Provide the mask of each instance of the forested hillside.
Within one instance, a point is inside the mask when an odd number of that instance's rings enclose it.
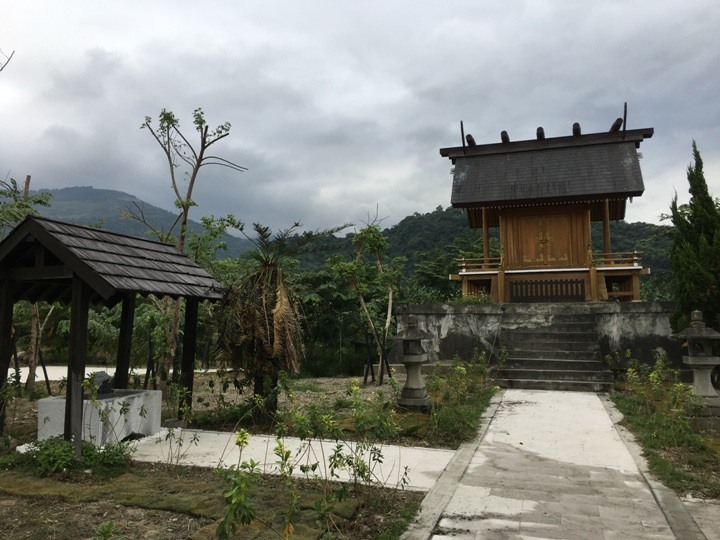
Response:
[[[37,208],[42,216],[83,225],[98,226],[106,230],[134,236],[147,236],[148,227],[140,221],[126,217],[128,210],[132,210],[137,213],[141,210],[147,222],[157,229],[168,232],[176,218],[175,214],[145,202],[132,195],[119,191],[94,188],[87,186],[48,190],[41,190],[51,194],[50,206]],[[226,235],[224,240],[228,246],[228,251],[217,254],[222,257],[234,257],[251,246],[247,240]],[[190,229],[197,232],[202,230],[200,223],[191,220]]]
[[[406,274],[413,274],[419,267],[421,271],[432,272],[434,267],[439,279],[445,280],[455,258],[459,256],[478,256],[482,254],[481,232],[469,228],[465,214],[461,210],[439,206],[434,211],[427,213],[414,213],[382,231],[389,240],[388,256],[406,258]],[[49,191],[52,195],[49,207],[39,209],[41,215],[86,225],[99,225],[108,230],[138,236],[146,235],[147,227],[139,221],[122,217],[127,210],[141,208],[147,220],[155,226],[167,230],[175,218],[175,214],[149,204],[132,195],[119,191],[80,186]],[[643,261],[655,274],[668,270],[668,255],[671,243],[669,233],[670,227],[644,223],[629,223],[622,221],[610,223],[613,248],[616,252],[637,250],[643,252]],[[303,255],[300,262],[301,270],[318,271],[330,255],[341,254],[348,256],[353,252],[352,244],[353,232],[343,236],[328,238],[311,253]],[[227,235],[225,239],[228,245],[228,251],[217,253],[219,257],[235,257],[252,246],[248,240]],[[593,223],[592,233],[594,249],[598,250],[602,244],[601,224]],[[497,229],[491,231],[491,247],[497,250]],[[203,230],[199,222],[191,222],[191,228],[196,231]],[[201,209],[197,209],[196,215],[201,215]]]

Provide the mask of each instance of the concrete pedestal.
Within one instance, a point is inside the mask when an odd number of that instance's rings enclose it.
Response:
[[[720,396],[714,388],[712,384],[711,377],[712,372],[717,365],[720,365],[720,357],[712,356],[683,356],[683,363],[691,368],[693,372],[693,387],[695,395],[716,400],[720,399]]]
[[[399,406],[424,410],[430,410],[430,401],[421,372],[421,365],[427,362],[427,354],[419,354],[415,355],[405,355],[400,359],[406,370],[407,377],[398,402]]]
[[[99,446],[109,442],[121,441],[132,434],[152,435],[161,429],[162,392],[158,390],[115,390],[111,395],[99,396],[95,401],[84,399],[83,404],[82,439]],[[38,441],[63,435],[65,415],[65,397],[48,397],[38,401]]]

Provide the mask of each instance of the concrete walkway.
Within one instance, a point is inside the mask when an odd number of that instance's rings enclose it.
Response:
[[[452,450],[381,445],[376,448],[382,455],[381,461],[374,458],[370,449],[360,447],[353,443],[336,443],[332,441],[303,441],[294,437],[287,437],[282,440],[285,449],[289,450],[295,475],[325,478],[329,477],[342,481],[351,481],[351,471],[344,466],[335,470],[336,478],[330,475],[330,457],[337,452],[346,457],[358,458],[367,464],[373,480],[389,487],[398,487],[418,491],[429,491],[436,483],[455,454]],[[151,436],[138,441],[132,459],[137,461],[175,463],[184,465],[213,467],[237,465],[239,460],[246,461],[254,460],[259,463],[259,468],[263,473],[275,474],[279,473],[278,456],[274,453],[279,444],[274,437],[263,435],[251,435],[249,445],[244,448],[241,457],[233,433],[175,429],[171,431],[165,429],[160,434]],[[311,467],[317,463],[317,467],[306,474],[300,467]]]
[[[446,473],[451,479],[442,478],[424,500],[419,517],[402,538],[406,539],[547,538],[589,539],[630,538],[707,538],[676,495],[648,477],[636,448],[615,424],[618,414],[606,398],[593,393],[516,390],[506,390],[495,402],[483,432],[475,442],[462,448],[457,454],[466,453],[465,458],[452,463]],[[707,526],[720,527],[719,519]]]

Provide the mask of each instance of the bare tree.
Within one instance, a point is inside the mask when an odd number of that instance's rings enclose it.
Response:
[[[210,147],[230,134],[230,123],[225,122],[211,131],[201,108],[197,108],[193,113],[193,124],[199,135],[199,144],[195,147],[180,129],[179,121],[172,112],[163,109],[159,115],[157,127],[153,127],[151,117],[147,116],[141,128],[148,130],[164,152],[167,162],[172,186],[175,196],[175,206],[181,211],[166,236],[171,237],[179,224],[179,230],[177,237],[177,246],[182,252],[185,248],[190,208],[196,205],[192,198],[194,188],[202,167],[212,165],[222,166],[238,172],[247,171],[245,167],[215,155],[207,153]],[[186,185],[181,185],[181,176],[187,177]]]
[[[211,130],[205,119],[201,107],[193,111],[193,125],[200,138],[195,146],[181,129],[179,121],[173,112],[163,109],[158,116],[158,123],[154,127],[152,118],[148,115],[140,128],[149,131],[164,153],[175,198],[174,204],[180,210],[177,218],[167,231],[161,230],[148,222],[141,208],[136,205],[134,209],[128,209],[126,215],[143,223],[162,241],[167,242],[174,241],[178,249],[184,252],[186,247],[190,209],[196,205],[192,197],[194,189],[202,168],[213,165],[227,168],[233,171],[240,172],[248,170],[239,164],[210,153],[209,149],[230,134],[230,123],[226,122]],[[162,367],[168,374],[177,346],[177,336],[179,331],[182,300],[163,299],[152,299],[156,307],[163,315],[164,324],[163,329]]]

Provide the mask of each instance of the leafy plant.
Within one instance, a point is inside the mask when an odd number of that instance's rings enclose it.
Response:
[[[628,364],[624,381],[620,384],[621,391],[613,394],[612,398],[625,417],[625,421],[634,432],[643,446],[650,468],[668,485],[677,490],[698,492],[712,498],[720,495],[720,484],[712,480],[720,462],[720,441],[711,435],[696,432],[688,420],[688,415],[702,406],[692,392],[692,388],[679,380],[677,371],[670,368],[663,355],[657,355],[654,367],[642,366],[633,358],[623,358]]]
[[[73,442],[65,440],[61,437],[55,437],[32,443],[29,449],[24,453],[14,453],[6,455],[0,462],[0,469],[3,465],[20,467],[31,470],[37,476],[48,476],[59,475],[73,471],[90,469],[95,474],[102,476],[114,476],[125,471],[129,463],[129,458],[132,451],[128,443],[120,442],[107,444],[102,447],[98,447],[86,441],[82,442],[82,455],[79,460],[75,458]]]
[[[123,540],[127,537],[121,533],[121,529],[112,521],[108,521],[101,524],[97,526],[94,530],[96,536],[93,537],[93,540]]]
[[[242,460],[243,449],[248,445],[250,438],[249,432],[240,429],[235,435],[235,442],[239,449],[238,464],[227,469],[218,468],[216,472],[226,487],[223,494],[226,504],[226,511],[216,530],[216,537],[221,540],[225,540],[235,534],[238,525],[245,525],[251,523],[256,516],[256,511],[251,499],[251,491],[257,482],[259,474],[259,463],[253,460],[247,461]]]

